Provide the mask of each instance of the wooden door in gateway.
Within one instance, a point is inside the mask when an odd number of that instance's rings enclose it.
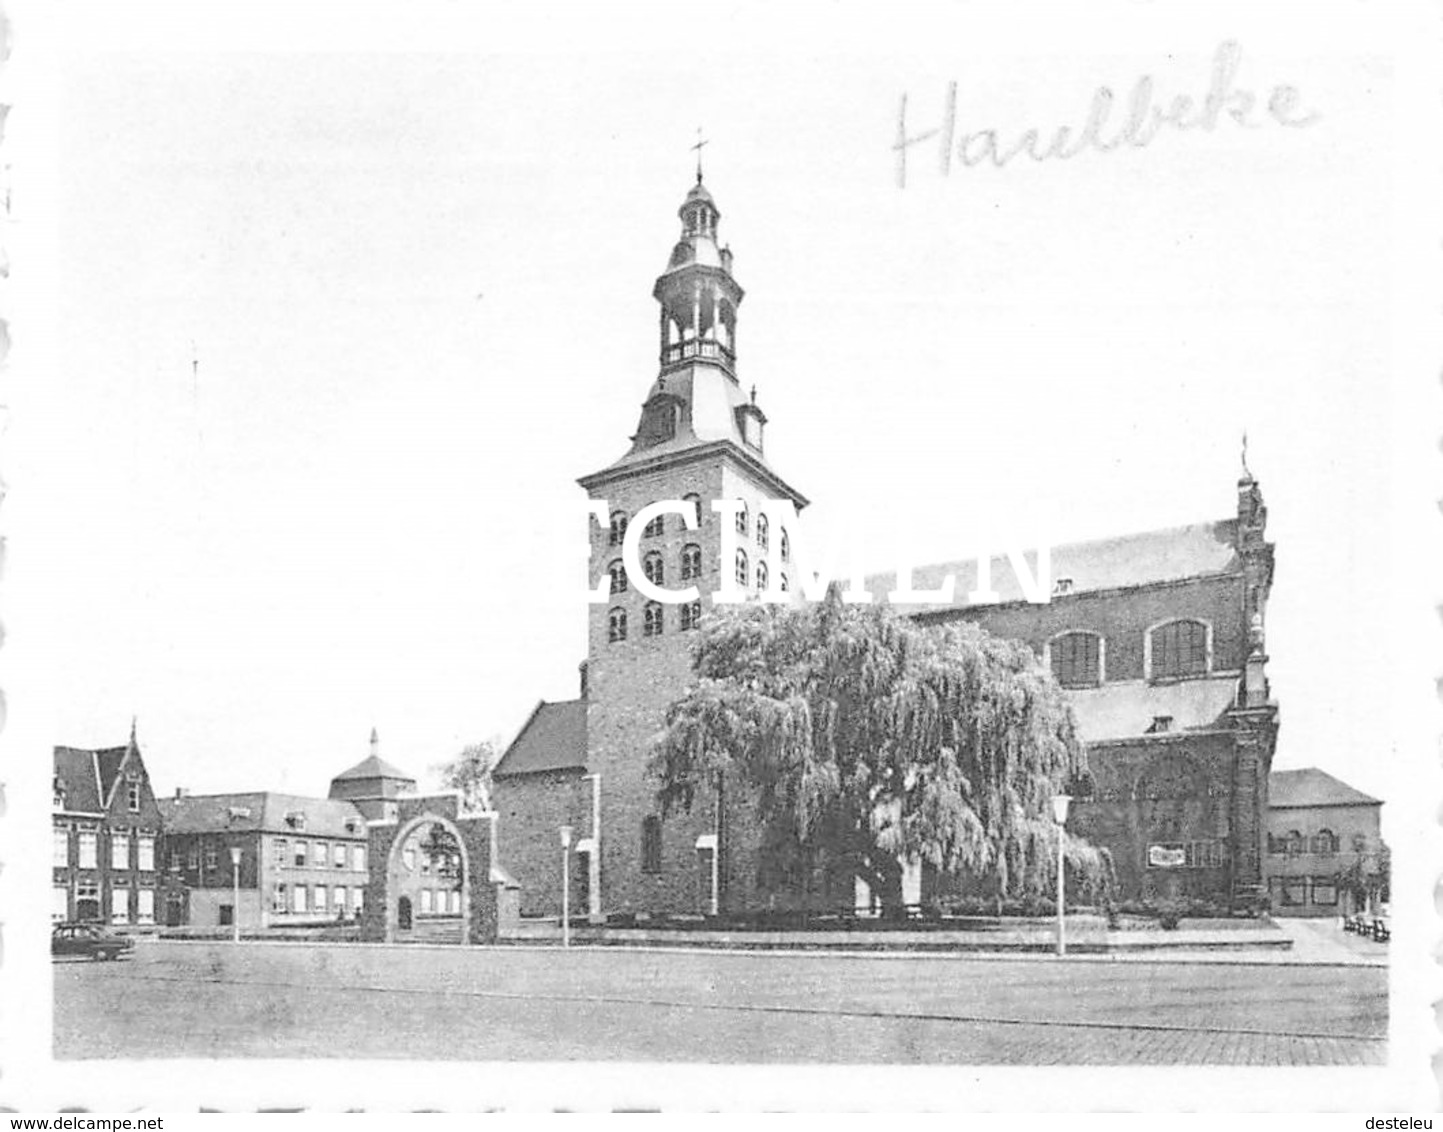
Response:
[[[399,930],[411,930],[413,917],[411,897],[401,896],[398,901],[397,924]]]

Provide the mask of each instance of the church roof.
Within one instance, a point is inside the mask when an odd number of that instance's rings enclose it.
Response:
[[[1166,733],[1210,729],[1220,725],[1224,715],[1236,702],[1238,679],[1234,676],[1219,676],[1161,684],[1133,681],[1105,684],[1097,688],[1073,690],[1065,693],[1073,708],[1080,738],[1085,744],[1130,739],[1159,731],[1155,722],[1164,717],[1170,720]]]
[[[1364,805],[1382,805],[1381,801],[1361,792],[1318,768],[1311,767],[1302,769],[1274,771],[1269,776],[1269,808],[1289,808],[1323,806]]]
[[[391,778],[415,782],[414,776],[398,768],[375,755],[370,755],[361,762],[335,776],[331,781],[358,779]]]
[[[554,703],[540,702],[492,772],[494,777],[586,768],[586,728],[587,702],[581,699]]]
[[[1071,579],[1071,595],[1230,572],[1237,567],[1235,518],[1050,547],[1052,580]],[[901,607],[909,612],[925,612],[967,605],[967,595],[976,587],[977,561],[975,557],[914,568],[911,583],[916,590],[936,589],[948,573],[956,577],[953,605],[921,604]],[[992,557],[990,580],[1002,603],[1026,600],[1006,555]],[[865,579],[866,589],[882,602],[895,586],[896,572],[874,574]]]
[[[208,833],[228,831],[272,832],[314,837],[356,837],[365,835],[366,824],[363,815],[352,802],[269,792],[237,792],[209,795],[190,795],[157,799],[166,833]]]

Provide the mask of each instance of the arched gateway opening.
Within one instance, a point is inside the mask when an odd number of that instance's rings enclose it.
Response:
[[[392,942],[416,932],[428,923],[449,928],[448,935],[464,944],[495,942],[498,932],[498,888],[507,882],[493,860],[495,814],[462,812],[459,795],[398,796],[385,819],[368,823],[371,870],[362,917],[362,938]]]

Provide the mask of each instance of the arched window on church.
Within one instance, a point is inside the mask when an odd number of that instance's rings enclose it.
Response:
[[[756,520],[756,542],[760,549],[764,551],[768,549],[769,545],[769,522],[767,516],[763,513],[759,513]]]
[[[653,584],[659,586],[664,584],[664,560],[658,552],[651,552],[645,558],[643,564],[644,573],[647,580]]]
[[[664,535],[665,531],[665,518],[663,514],[658,514],[649,521],[646,525],[643,532],[644,537],[658,537]]]
[[[627,614],[624,609],[614,608],[608,614],[608,638],[611,643],[627,640]]]
[[[1050,667],[1053,675],[1060,685],[1067,688],[1092,687],[1102,683],[1102,638],[1096,632],[1074,631],[1060,635],[1049,642]]]
[[[750,580],[748,559],[745,551],[738,549],[736,553],[735,566],[735,577],[738,585],[744,587],[748,586]]]
[[[749,525],[749,513],[744,503],[736,514],[735,526],[737,532],[744,535],[748,533]]]
[[[1304,847],[1304,840],[1300,831],[1292,830],[1286,834],[1286,851],[1289,855],[1294,856],[1301,855]]]
[[[787,576],[784,572],[779,578],[779,588],[783,593],[789,590],[789,584]]]
[[[628,581],[624,566],[621,560],[616,560],[608,565],[608,571],[610,578],[610,593],[617,594],[628,590]]]
[[[769,580],[769,575],[766,561],[759,561],[756,567],[756,585],[759,590],[764,590],[768,588]]]
[[[702,559],[700,546],[693,544],[688,544],[683,548],[681,558],[681,579],[684,581],[697,579],[701,577],[702,569]]]
[[[613,513],[610,520],[609,542],[610,546],[619,546],[623,543],[627,527],[628,519],[626,513],[618,511]]]
[[[1154,627],[1149,634],[1149,659],[1148,674],[1150,679],[1170,679],[1205,674],[1208,669],[1208,627],[1204,622],[1196,620],[1177,620]]]
[[[790,560],[790,544],[789,535],[786,529],[782,528],[780,534],[780,554],[782,563],[788,563]]]
[[[659,603],[653,602],[647,604],[644,610],[644,636],[650,637],[662,634],[664,625],[664,607]]]
[[[700,528],[702,517],[701,501],[698,495],[693,493],[684,496],[683,501],[691,506],[694,512],[696,528]]]
[[[701,617],[701,601],[696,601],[681,605],[680,626],[683,632],[698,629]]]

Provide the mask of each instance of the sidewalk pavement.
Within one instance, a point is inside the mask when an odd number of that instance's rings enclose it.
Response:
[[[1292,952],[1297,962],[1312,963],[1330,963],[1382,967],[1388,966],[1389,947],[1387,943],[1382,943],[1345,932],[1336,918],[1317,919],[1275,918],[1274,923],[1293,940]]]

